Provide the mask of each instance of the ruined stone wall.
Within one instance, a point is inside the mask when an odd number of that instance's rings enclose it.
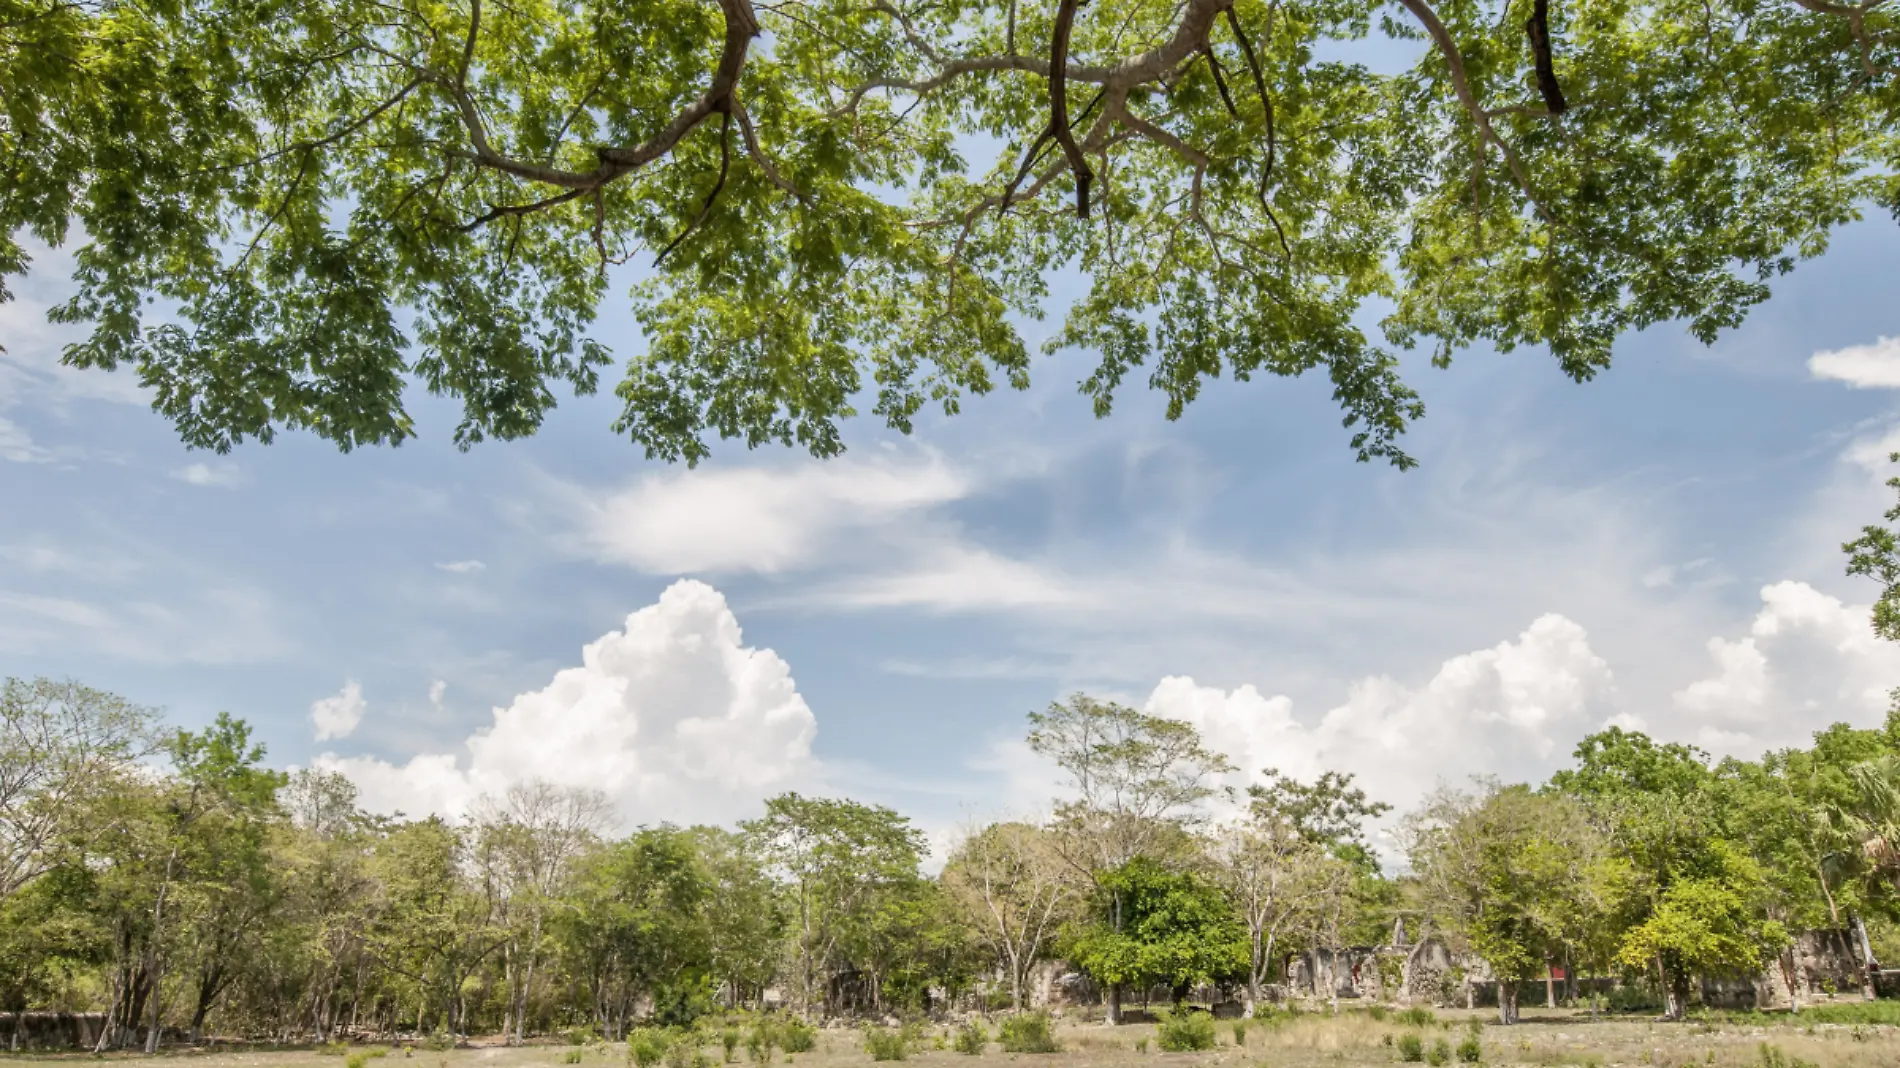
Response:
[[[104,1015],[99,1013],[27,1012],[23,1013],[0,1013],[0,1049],[70,1049],[88,1047],[95,1043],[104,1024]]]

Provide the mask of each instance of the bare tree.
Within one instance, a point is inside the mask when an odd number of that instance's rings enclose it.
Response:
[[[500,923],[509,934],[504,947],[504,973],[510,1001],[503,1027],[515,1044],[526,1037],[526,1020],[550,904],[573,858],[613,821],[613,807],[605,794],[598,790],[558,786],[536,780],[509,786],[502,794],[481,799],[473,811],[476,863]]]
[[[1031,823],[1005,822],[970,831],[951,856],[942,874],[942,883],[957,908],[1008,974],[1013,1010],[1023,1010],[1028,975],[1047,948],[1079,894],[1050,832]]]

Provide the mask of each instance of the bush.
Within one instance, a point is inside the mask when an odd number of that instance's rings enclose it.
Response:
[[[365,1068],[370,1058],[368,1052],[354,1052],[345,1056],[344,1061],[346,1068]]]
[[[629,1059],[639,1068],[652,1068],[665,1058],[670,1043],[665,1032],[650,1028],[635,1028],[628,1036]]]
[[[1383,1021],[1387,1018],[1388,1010],[1386,1006],[1378,1004],[1373,1004],[1366,1007],[1365,1011],[1370,1018],[1376,1021]]]
[[[696,1042],[689,1032],[670,1037],[664,1056],[666,1068],[694,1068],[698,1050]]]
[[[1450,1063],[1452,1056],[1452,1050],[1448,1040],[1441,1038],[1433,1043],[1427,1054],[1427,1062],[1435,1068],[1440,1068]]]
[[[742,1040],[742,1034],[739,1028],[729,1025],[721,1030],[720,1039],[724,1054],[724,1061],[731,1064],[736,1058],[736,1051]]]
[[[976,1056],[982,1055],[989,1040],[987,1030],[981,1022],[973,1020],[964,1024],[956,1030],[954,1038],[954,1048],[961,1054]]]
[[[1397,1048],[1401,1062],[1422,1062],[1424,1058],[1424,1046],[1422,1038],[1418,1034],[1408,1033],[1399,1037],[1397,1044]]]
[[[1459,1044],[1456,1051],[1458,1061],[1467,1064],[1475,1064],[1480,1062],[1482,1057],[1482,1048],[1480,1040],[1476,1033],[1470,1033]]]
[[[1233,1023],[1232,1028],[1235,1047],[1241,1047],[1246,1045],[1246,1034],[1247,1030],[1246,1021],[1242,1020],[1238,1020]]]
[[[1436,1021],[1435,1015],[1431,1010],[1421,1007],[1412,1007],[1403,1010],[1396,1014],[1396,1021],[1403,1025],[1422,1028],[1432,1026]]]
[[[1211,1016],[1199,1013],[1170,1011],[1162,1015],[1158,1023],[1157,1040],[1160,1049],[1164,1052],[1180,1052],[1209,1050],[1216,1046],[1216,1026]]]
[[[562,1057],[562,1064],[574,1065],[582,1063],[584,1052],[582,1049],[573,1049],[565,1052]]]
[[[900,1031],[894,1031],[880,1027],[866,1027],[864,1034],[864,1046],[874,1061],[900,1061],[906,1059],[908,1052],[908,1042],[905,1035]]]
[[[1135,1044],[1135,1049],[1138,1054],[1146,1054],[1149,1046],[1149,1039],[1145,1036],[1138,1039]]]
[[[447,1032],[439,1031],[432,1034],[426,1045],[428,1049],[434,1052],[445,1052],[454,1048],[456,1044],[455,1037]]]
[[[800,1019],[786,1019],[777,1030],[776,1035],[778,1043],[787,1053],[795,1054],[810,1051],[816,1047],[816,1029]]]
[[[1054,1037],[1050,1019],[1046,1013],[1025,1013],[1008,1017],[1001,1024],[998,1035],[998,1040],[1004,1052],[1021,1053],[1056,1053],[1061,1049]]]

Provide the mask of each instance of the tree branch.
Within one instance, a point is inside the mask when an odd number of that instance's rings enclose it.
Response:
[[[707,196],[699,212],[683,231],[658,253],[654,262],[657,268],[708,216],[724,186],[729,172],[731,112],[723,112],[720,135],[720,166],[716,181]]]
[[[1537,85],[1551,116],[1562,115],[1569,107],[1554,71],[1553,56],[1548,24],[1549,0],[1533,0],[1533,11],[1525,25],[1533,56]]]
[[[1067,91],[1067,58],[1075,13],[1081,0],[1058,0],[1058,7],[1052,35],[1049,84],[1051,106],[1050,131],[1063,150],[1074,176],[1077,216],[1086,219],[1090,212],[1090,187],[1094,174],[1071,131],[1068,116]]]

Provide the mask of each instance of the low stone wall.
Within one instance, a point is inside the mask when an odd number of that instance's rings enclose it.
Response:
[[[0,1013],[0,1049],[72,1049],[88,1047],[95,1043],[104,1024],[104,1013],[26,1012],[22,1013]]]

